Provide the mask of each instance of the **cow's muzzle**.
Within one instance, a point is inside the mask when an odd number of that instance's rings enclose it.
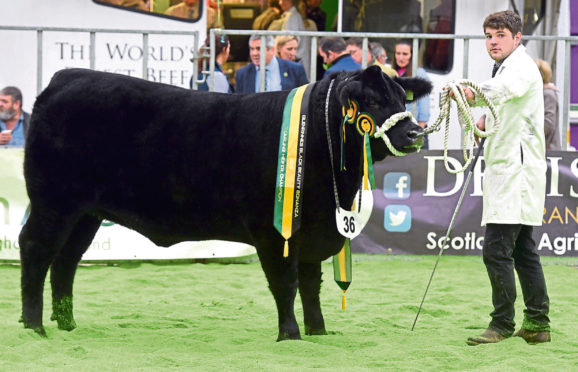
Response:
[[[393,155],[398,156],[403,156],[416,151],[423,146],[424,142],[423,135],[423,129],[410,130],[407,134],[411,144],[403,147],[405,151],[400,151],[393,146],[386,132],[399,122],[405,119],[409,119],[418,126],[418,124],[411,112],[406,111],[394,114],[383,123],[376,131],[374,135],[375,138],[382,138],[386,146]]]

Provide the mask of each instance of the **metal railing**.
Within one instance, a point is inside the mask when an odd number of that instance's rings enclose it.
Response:
[[[89,48],[89,68],[94,70],[96,63],[96,33],[119,34],[142,34],[142,39],[143,56],[142,61],[142,78],[147,80],[147,75],[149,56],[147,52],[149,48],[149,35],[179,35],[192,36],[194,40],[194,46],[195,56],[199,46],[199,31],[171,31],[149,30],[106,29],[86,28],[50,27],[5,26],[4,26],[0,26],[0,31],[31,31],[36,32],[37,56],[37,74],[36,78],[38,95],[42,91],[43,85],[43,58],[44,52],[43,37],[45,32],[60,32],[87,33],[90,35]],[[197,64],[193,63],[192,71],[193,76],[197,76]]]
[[[419,40],[440,39],[463,40],[463,45],[462,78],[467,80],[469,67],[469,48],[471,40],[485,40],[485,35],[426,34],[420,33],[371,33],[349,32],[320,32],[298,31],[274,31],[244,30],[210,29],[210,48],[209,77],[208,82],[209,90],[213,91],[216,52],[215,47],[215,38],[219,35],[261,35],[261,45],[265,45],[265,39],[267,35],[276,36],[289,35],[311,37],[311,62],[310,71],[311,81],[316,81],[317,58],[317,43],[319,38],[337,36],[345,38],[358,37],[363,39],[362,68],[367,66],[368,39],[411,39],[413,44],[413,50],[419,50]],[[570,51],[572,45],[578,45],[578,36],[523,36],[523,40],[534,40],[564,42],[565,59],[563,76],[564,86],[562,104],[562,148],[567,150],[568,142],[570,95]],[[260,69],[260,84],[259,91],[265,91],[265,69]],[[260,66],[265,64],[265,48],[260,48]],[[418,65],[418,58],[412,58],[412,70],[416,72]]]
[[[289,35],[311,37],[311,61],[310,70],[311,81],[316,81],[317,59],[317,44],[319,38],[331,36],[350,37],[360,37],[363,41],[362,66],[367,67],[367,59],[368,39],[411,39],[413,43],[413,50],[419,50],[419,40],[439,39],[463,40],[463,45],[462,78],[468,78],[470,40],[478,40],[485,39],[483,35],[424,34],[410,33],[371,33],[349,32],[319,32],[297,31],[271,31],[210,29],[210,44],[209,75],[208,82],[209,90],[213,90],[214,84],[215,60],[215,38],[219,35],[261,35],[261,43],[265,46],[265,38],[268,34],[272,36]],[[53,27],[0,26],[0,31],[31,31],[36,32],[37,55],[37,66],[36,79],[37,93],[40,93],[43,87],[43,37],[45,32],[62,32],[85,33],[90,34],[89,49],[89,69],[95,69],[96,63],[96,34],[100,33],[117,34],[142,34],[142,49],[147,52],[149,44],[149,35],[185,35],[192,36],[194,40],[193,50],[194,54],[192,66],[193,88],[197,86],[198,67],[199,31],[171,31],[83,28]],[[563,146],[567,146],[568,138],[570,98],[570,51],[572,45],[578,45],[578,36],[523,36],[523,40],[532,40],[564,42],[565,59],[563,76],[564,86],[562,104],[562,126]],[[142,78],[147,79],[147,72],[149,60],[149,54],[144,51],[142,61]],[[260,69],[260,91],[264,91],[265,77],[265,69]],[[265,64],[265,48],[261,48],[260,63]],[[412,69],[416,71],[418,64],[418,58],[412,58]]]

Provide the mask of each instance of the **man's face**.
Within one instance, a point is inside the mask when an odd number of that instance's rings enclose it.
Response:
[[[486,47],[491,58],[496,62],[500,62],[507,58],[517,47],[519,45],[522,35],[518,32],[515,36],[506,28],[497,29],[486,27],[485,30],[485,35]]]
[[[322,57],[323,61],[324,64],[328,65],[335,59],[333,58],[332,57],[332,52],[330,51],[327,53],[325,53],[320,47],[318,50],[320,56]]]
[[[261,40],[257,39],[249,42],[249,52],[251,60],[256,66],[260,66],[260,50]],[[275,48],[271,48],[266,50],[265,54],[266,64],[270,63],[273,57],[275,52]]]
[[[361,48],[359,46],[351,44],[347,46],[346,50],[352,57],[357,63],[362,64],[362,58],[363,52]],[[367,55],[367,62],[369,63],[371,60],[371,55],[368,48]]]
[[[7,120],[12,119],[17,112],[19,101],[14,103],[12,96],[8,95],[0,95],[0,120]]]

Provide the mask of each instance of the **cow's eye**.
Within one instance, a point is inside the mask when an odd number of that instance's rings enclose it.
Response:
[[[379,108],[380,106],[378,102],[374,99],[370,98],[366,100],[367,104],[370,108]]]

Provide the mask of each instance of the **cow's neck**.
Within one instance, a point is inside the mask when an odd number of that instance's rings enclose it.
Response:
[[[362,173],[362,163],[363,139],[351,125],[346,125],[345,136],[345,140],[342,147],[342,138],[339,133],[342,129],[343,121],[342,108],[338,98],[339,93],[335,80],[334,83],[328,82],[324,82],[323,93],[323,117],[315,121],[323,125],[324,139],[320,142],[325,144],[328,162],[326,166],[330,167],[333,163],[333,171],[330,176],[335,179],[339,201],[342,208],[348,209],[351,205],[356,192],[360,188]],[[331,152],[332,160],[329,158],[330,154],[328,143],[328,129],[331,142]],[[344,159],[343,170],[341,166],[342,150]]]

